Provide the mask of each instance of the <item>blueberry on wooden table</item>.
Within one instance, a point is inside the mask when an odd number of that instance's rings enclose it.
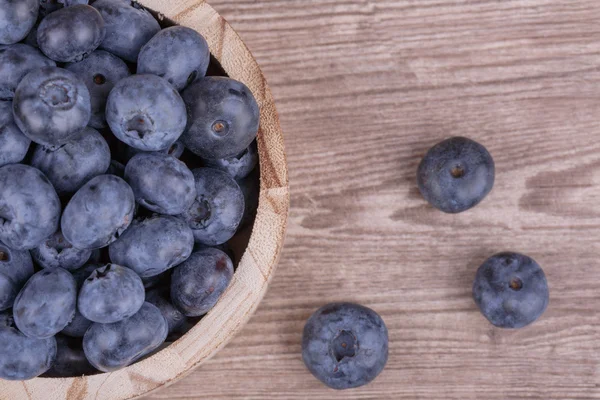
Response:
[[[495,167],[493,159],[485,147],[474,141],[463,137],[453,137],[437,144],[429,150],[419,165],[417,173],[418,188],[423,196],[432,206],[446,213],[459,213],[467,210],[479,204],[491,191],[495,181]]]
[[[508,252],[494,255],[483,263],[477,272],[473,286],[473,297],[481,312],[493,325],[502,328],[522,328],[534,322],[543,314],[549,304],[549,291],[547,281],[544,272],[535,260],[523,254]]]
[[[314,376],[326,385],[334,389],[345,389],[363,386],[376,378],[386,365],[388,358],[388,332],[385,323],[375,311],[361,305],[350,303],[331,303],[317,310],[307,321],[304,328],[302,340],[302,354],[305,365]]]

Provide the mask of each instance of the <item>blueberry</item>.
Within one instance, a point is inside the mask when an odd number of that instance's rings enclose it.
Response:
[[[173,303],[184,315],[192,317],[204,315],[212,309],[229,284],[233,276],[233,263],[227,254],[215,248],[207,248],[194,253],[183,263],[174,269],[171,280],[171,299]]]
[[[178,159],[181,157],[185,149],[185,147],[181,141],[176,141],[167,148],[166,148],[157,152],[166,154]],[[123,150],[120,155],[123,160],[127,162],[132,159],[135,155],[142,153],[155,153],[141,150],[130,146],[122,146]]]
[[[47,176],[59,195],[71,194],[75,192],[91,179],[106,172],[110,164],[111,157],[108,145],[102,136],[95,130],[88,127],[83,130],[73,139],[64,145],[54,148],[39,146],[34,149],[31,165],[39,169]]]
[[[70,71],[54,67],[46,67],[32,71],[22,79],[17,88],[13,102],[13,110],[16,124],[26,136],[36,143],[50,147],[65,144],[87,125],[91,115],[90,96],[86,86]]]
[[[186,147],[197,155],[205,159],[220,159],[233,157],[244,151],[256,137],[259,125],[259,107],[254,97],[248,88],[243,83],[224,77],[205,77],[192,84],[182,92],[182,96],[188,108],[188,124],[186,132],[182,135],[181,139]]]
[[[65,7],[68,7],[80,4],[88,4],[88,0],[40,0],[40,15],[45,16],[50,13],[61,9]]]
[[[453,137],[437,144],[428,151],[418,167],[417,177],[419,190],[425,199],[433,206],[446,213],[460,213],[473,207],[483,200],[492,189],[495,177],[495,168],[493,159],[485,147],[476,142],[464,137]]]
[[[105,21],[106,35],[100,47],[129,62],[137,62],[138,57],[141,47],[149,41],[154,35],[160,31],[160,27],[158,23],[149,12],[139,7],[132,6],[130,2],[109,0],[97,0],[92,4],[100,13]]]
[[[134,193],[124,180],[114,175],[101,175],[92,179],[76,192],[65,208],[61,221],[62,231],[65,238],[77,248],[84,249],[94,249],[104,247],[116,240],[119,236],[132,223],[135,207]]]
[[[194,238],[191,230],[184,221],[177,217],[156,215],[147,219],[134,221],[118,240],[110,245],[109,252],[111,261],[132,269],[141,277],[149,277],[157,275],[185,261],[191,254],[194,244]]]
[[[113,160],[111,160],[109,168],[106,173],[109,174],[115,175],[121,178],[125,178],[124,177],[125,166],[117,161]]]
[[[86,318],[76,309],[75,315],[71,321],[61,332],[63,334],[72,337],[78,337],[82,338],[89,327],[94,323]],[[90,263],[72,273],[77,285],[77,291],[78,293],[86,280],[100,265]]]
[[[243,194],[239,186],[234,179],[224,172],[209,168],[201,168],[193,170],[196,186],[196,199],[189,209],[185,211],[182,215],[192,229],[196,241],[211,246],[222,244],[233,237],[242,219],[245,207]]]
[[[91,250],[82,250],[74,248],[64,237],[59,230],[45,240],[37,247],[31,250],[31,255],[38,265],[44,268],[62,268],[71,271],[81,268],[89,259],[91,255]]]
[[[173,215],[180,214],[189,208],[194,201],[196,192],[194,176],[184,163],[166,154],[158,153],[140,153],[132,158],[127,164],[125,170],[125,178],[132,188],[138,203],[149,210],[163,214]]]
[[[56,66],[56,63],[45,56],[37,49],[26,44],[17,43],[12,45],[0,45],[0,99],[11,100],[20,81],[29,73],[39,68],[50,66]]]
[[[11,164],[0,167],[0,240],[12,249],[23,250],[35,248],[47,237],[58,229],[61,207],[60,201],[56,192],[47,178],[38,170],[32,167],[20,164]]]
[[[34,273],[34,266],[29,252],[25,250],[13,250],[9,248],[0,241],[0,310],[5,310],[11,308],[17,295],[23,286]]]
[[[54,378],[69,377],[75,377],[94,374],[98,372],[87,360],[83,351],[81,338],[80,340],[60,335],[56,335],[57,349],[56,358],[52,366],[44,375],[44,377]]]
[[[34,378],[44,373],[50,368],[56,357],[57,351],[57,346],[55,338],[40,339],[30,338],[24,335],[16,329],[11,327],[0,326],[0,378],[8,380],[26,380]]]
[[[138,58],[137,74],[153,74],[163,77],[176,89],[180,91],[197,79],[205,76],[210,62],[210,52],[206,40],[195,30],[181,26],[173,26],[160,31],[141,48]]]
[[[31,141],[19,129],[14,122],[12,108],[12,103],[8,101],[0,101],[0,166],[8,164],[17,163],[21,162],[25,157],[28,151]]]
[[[240,224],[240,227],[250,225],[254,220],[257,210],[259,201],[260,187],[259,172],[256,168],[249,176],[238,181],[241,190],[244,196],[244,202],[245,206],[244,215]]]
[[[358,387],[367,384],[376,378],[386,365],[388,358],[388,331],[384,322],[376,312],[366,307],[351,303],[331,303],[317,310],[308,320],[304,328],[302,342],[302,354],[305,365],[314,376],[330,388],[337,389],[345,389]]]
[[[77,287],[74,277],[67,271],[60,268],[45,269],[33,275],[27,282],[16,298],[13,310],[15,323],[19,330],[29,337],[41,339],[53,336],[62,330],[72,319],[75,313],[76,305]]]
[[[490,258],[478,269],[473,286],[473,297],[481,312],[493,325],[502,328],[521,328],[532,323],[540,317],[546,309],[549,301],[549,292],[546,278],[542,269],[531,257],[517,253],[505,252],[494,255]]]
[[[20,41],[25,38],[37,20],[39,5],[38,0],[0,0],[0,44],[13,44]]]
[[[168,324],[169,335],[176,334],[182,329],[186,321],[186,317],[170,302],[170,292],[168,287],[164,288],[156,288],[146,293],[146,301],[156,306],[161,312],[165,318]]]
[[[84,282],[78,295],[78,310],[88,320],[100,323],[112,323],[121,321],[134,315],[144,303],[145,291],[143,283],[138,275],[131,269],[115,264],[108,264],[96,269]]]
[[[105,36],[104,20],[100,14],[95,8],[88,5],[81,4],[61,9],[45,17],[39,25],[37,33],[37,42],[40,49],[45,55],[57,62],[75,62],[80,61],[99,47]]]
[[[167,148],[180,137],[186,126],[186,112],[185,105],[178,92],[173,89],[165,79],[153,75],[133,75],[118,82],[109,94],[106,110],[106,118],[111,130],[118,139],[133,147],[147,151],[158,151]]]
[[[109,94],[112,89],[117,82],[131,75],[127,65],[122,60],[108,52],[101,50],[97,50],[81,61],[76,63],[68,64],[65,68],[74,73],[86,84],[91,96],[91,118],[89,122],[89,126],[99,129],[107,126],[105,115],[106,102]]]
[[[159,347],[166,339],[168,332],[168,323],[157,307],[146,302],[135,315],[122,321],[110,324],[95,323],[89,328],[84,337],[83,344],[84,351],[87,358],[93,366],[102,371],[108,372],[122,368],[130,364]]]
[[[223,159],[211,160],[204,160],[205,165],[208,167],[221,170],[227,173],[235,179],[238,180],[245,178],[254,170],[258,162],[257,144],[255,140],[249,147],[239,154],[233,157]]]

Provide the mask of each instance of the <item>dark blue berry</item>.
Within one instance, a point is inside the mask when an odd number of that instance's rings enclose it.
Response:
[[[8,380],[26,380],[34,378],[46,372],[51,366],[55,360],[57,352],[57,346],[56,339],[52,337],[41,339],[30,338],[26,336],[13,327],[0,326],[0,378]]]
[[[0,167],[0,239],[9,247],[14,249],[23,250],[35,248],[44,240],[58,229],[61,207],[60,201],[56,192],[45,175],[35,168],[21,164],[11,164]]]
[[[75,314],[72,320],[61,332],[63,334],[72,337],[77,337],[82,338],[89,327],[94,323],[81,315],[81,314],[77,308]],[[77,284],[77,290],[78,294],[86,279],[101,265],[90,263],[90,264],[71,272]]]
[[[9,101],[0,101],[0,166],[8,164],[17,163],[21,162],[25,157],[29,149],[31,141],[20,130],[14,122],[12,107],[12,103]]]
[[[54,378],[71,377],[80,377],[83,375],[91,375],[99,372],[87,361],[83,350],[81,339],[64,336],[60,334],[56,336],[57,348],[56,358],[52,366],[44,375],[44,377]]]
[[[74,248],[64,237],[60,231],[58,231],[46,239],[37,247],[31,250],[31,255],[38,265],[44,268],[62,268],[71,271],[81,268],[89,259],[91,255],[91,251]]]
[[[39,169],[47,176],[59,195],[71,194],[75,192],[91,179],[106,172],[110,164],[111,157],[108,145],[100,133],[89,127],[78,133],[76,137],[64,145],[54,148],[43,147],[38,145],[34,150],[31,165]]]
[[[25,38],[35,23],[38,17],[39,4],[38,0],[0,0],[0,44],[13,44],[20,41]]]
[[[117,82],[131,75],[131,74],[125,62],[108,52],[101,50],[97,50],[92,53],[86,58],[79,62],[68,64],[65,68],[74,73],[84,82],[90,92],[91,100],[91,118],[89,122],[89,126],[99,129],[107,126],[105,115],[106,104],[109,93]]]
[[[204,160],[205,166],[226,172],[236,180],[240,180],[248,176],[255,168],[258,162],[257,144],[255,140],[250,146],[241,153],[233,157],[229,158],[213,160]]]
[[[540,317],[546,309],[549,302],[549,292],[546,277],[540,266],[530,257],[516,253],[507,252],[494,255],[490,258],[478,269],[473,286],[473,297],[481,312],[493,325],[502,328],[521,328],[532,323]]]
[[[109,95],[106,108],[106,118],[111,130],[118,139],[131,146],[146,151],[159,151],[167,148],[180,137],[186,126],[186,112],[185,105],[178,92],[164,79],[153,75],[134,75],[119,81],[112,90]]]
[[[325,306],[316,311],[308,320],[304,328],[302,343],[302,354],[305,365],[313,375],[326,385],[334,389],[345,389],[358,387],[367,384],[376,378],[386,365],[388,358],[388,333],[385,323],[375,311],[361,305],[349,303],[333,303]]]
[[[176,89],[180,91],[196,80],[205,76],[210,62],[210,52],[206,40],[195,30],[181,26],[175,26],[161,30],[148,42],[142,47],[138,57],[137,74],[153,74],[165,78]]]
[[[419,190],[425,199],[433,206],[447,213],[457,213],[465,211],[473,207],[482,201],[492,189],[495,177],[495,168],[493,159],[485,147],[474,141],[463,137],[453,137],[437,144],[428,151],[418,167],[417,177]]]
[[[70,7],[66,7],[50,14],[43,19],[37,29],[37,43],[41,51],[52,60],[59,62],[79,62],[96,49],[104,39],[105,33],[104,20],[96,9],[88,5],[81,4]]]
[[[191,206],[195,199],[196,192],[194,176],[184,163],[166,154],[158,153],[140,153],[132,158],[127,164],[125,170],[125,179],[130,185],[139,204],[152,211],[163,214],[174,215],[181,214]]]
[[[77,286],[74,277],[67,271],[60,268],[45,269],[33,275],[27,282],[16,298],[13,309],[15,323],[19,330],[29,337],[41,339],[51,337],[63,330],[72,319],[75,313],[76,307]]]
[[[61,219],[62,232],[66,239],[77,248],[91,250],[107,246],[118,238],[132,222],[135,208],[135,202],[133,192],[124,180],[114,175],[100,175],[87,182],[82,188],[78,190],[66,206]]]
[[[130,227],[126,230],[120,238],[109,246],[109,253],[112,262],[131,268],[141,277],[149,277],[157,275],[185,261],[191,255],[194,244],[194,234],[185,221],[177,217],[156,215],[147,219],[134,221]]]
[[[95,323],[89,328],[84,337],[83,346],[86,357],[95,368],[107,372],[122,368],[130,364],[159,347],[166,339],[168,332],[168,323],[158,308],[151,304],[146,302],[136,314],[122,321],[110,324]]]
[[[200,168],[192,171],[196,182],[196,199],[189,209],[185,211],[182,215],[194,232],[194,237],[197,242],[212,246],[224,243],[233,237],[243,217],[245,207],[243,194],[237,182],[225,172],[209,168]]]
[[[11,308],[17,295],[23,286],[34,273],[34,266],[29,252],[25,250],[13,250],[7,247],[4,243],[0,242],[0,310],[5,310]]]
[[[92,4],[101,14],[105,22],[106,35],[100,46],[100,47],[125,60],[131,62],[137,62],[138,55],[142,46],[148,42],[154,35],[160,31],[160,27],[158,23],[150,13],[142,8],[132,6],[131,2],[125,1],[103,0],[97,0]]]
[[[45,67],[31,72],[22,79],[17,88],[13,102],[13,110],[16,124],[26,136],[36,143],[51,147],[65,144],[79,133],[87,125],[91,114],[90,95],[88,89],[72,72],[57,67]]]
[[[194,253],[183,263],[174,269],[171,279],[171,299],[174,305],[185,315],[191,317],[204,315],[212,309],[229,284],[233,276],[233,264],[229,256],[220,250],[213,248],[207,248]]]
[[[132,270],[116,264],[109,264],[95,269],[84,282],[79,292],[78,301],[78,311],[88,320],[101,323],[112,323],[121,321],[134,315],[144,303],[145,291],[143,283],[138,275]]]
[[[0,45],[0,99],[11,100],[20,81],[30,72],[39,68],[50,66],[56,66],[56,63],[45,56],[37,49],[26,44],[17,43],[12,45]]]
[[[259,107],[249,88],[242,83],[235,80],[223,77],[205,77],[195,82],[183,91],[182,96],[187,106],[188,112],[188,124],[186,132],[182,135],[181,139],[186,147],[195,154],[205,159],[220,159],[234,157],[242,152],[250,145],[257,135],[259,124]]]

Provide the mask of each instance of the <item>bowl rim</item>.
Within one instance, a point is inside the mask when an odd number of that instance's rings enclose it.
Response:
[[[206,38],[212,55],[216,58],[229,76],[246,84],[255,96],[260,108],[260,125],[258,139],[260,178],[259,206],[248,244],[230,285],[213,309],[185,335],[155,354],[137,363],[117,371],[95,375],[72,378],[37,378],[26,381],[14,381],[0,380],[0,393],[7,398],[16,399],[22,398],[52,400],[96,399],[125,400],[147,395],[173,383],[188,374],[223,348],[248,321],[262,299],[273,276],[283,246],[290,204],[289,182],[283,136],[273,97],[259,66],[242,40],[226,21],[205,0],[137,0],[140,4],[181,25],[195,29]]]

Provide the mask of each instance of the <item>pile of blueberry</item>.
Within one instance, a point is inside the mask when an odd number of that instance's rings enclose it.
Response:
[[[42,375],[53,377],[74,376],[121,369],[183,334],[213,307],[232,279],[235,263],[228,243],[241,228],[251,224],[259,201],[256,139],[259,123],[259,107],[250,90],[242,83],[214,73],[207,41],[193,29],[177,26],[161,27],[158,19],[135,2],[119,0],[33,0],[0,0],[0,377],[20,381]]]

